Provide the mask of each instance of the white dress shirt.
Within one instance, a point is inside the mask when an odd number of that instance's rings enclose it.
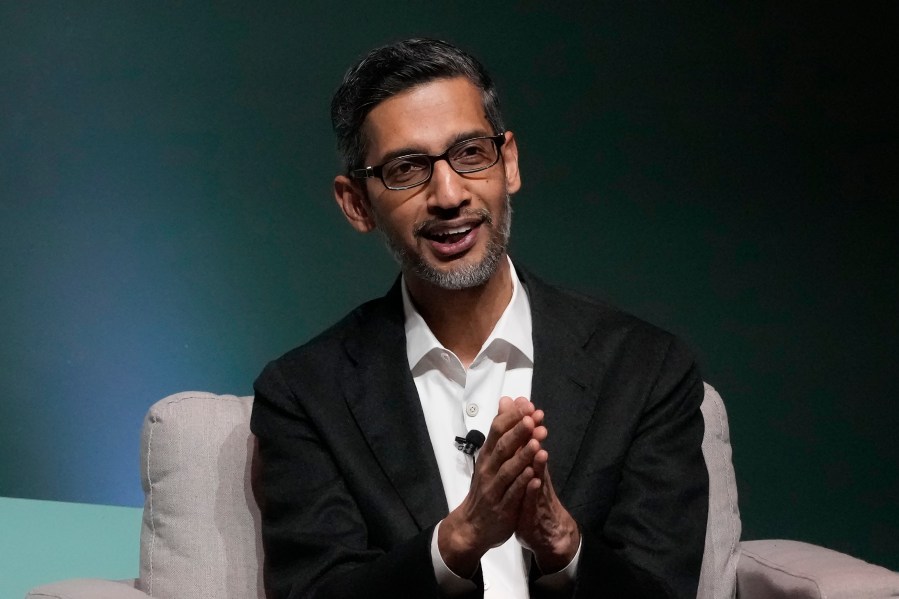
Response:
[[[460,504],[468,492],[473,470],[472,459],[457,449],[454,443],[455,436],[463,437],[474,428],[486,435],[498,410],[499,400],[502,396],[530,398],[533,367],[533,348],[530,305],[526,294],[509,260],[513,290],[510,302],[467,370],[453,352],[442,346],[412,303],[404,279],[402,286],[407,354],[410,369],[417,389],[450,511]],[[490,550],[480,559],[486,599],[529,598],[527,579],[531,554],[521,546],[513,535],[501,546]],[[436,529],[431,542],[431,553],[438,582],[445,592],[452,594],[472,588],[474,582],[457,576],[445,565],[437,547]],[[557,587],[573,580],[579,555],[561,572],[540,579],[541,586]]]

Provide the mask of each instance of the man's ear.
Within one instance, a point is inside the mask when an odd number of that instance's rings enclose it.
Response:
[[[366,233],[375,228],[375,222],[371,215],[369,202],[365,192],[357,182],[344,175],[337,175],[334,180],[333,184],[334,198],[350,225],[359,232]]]
[[[519,169],[517,143],[514,134],[510,131],[506,131],[505,136],[506,140],[501,148],[505,173],[507,193],[512,194],[516,193],[521,187],[521,183]]]

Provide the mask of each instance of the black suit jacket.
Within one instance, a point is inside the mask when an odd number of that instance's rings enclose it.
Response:
[[[406,354],[401,296],[398,282],[384,298],[365,303],[319,337],[268,364],[256,382],[251,427],[258,439],[261,467],[258,497],[262,509],[266,585],[271,598],[440,596],[430,559],[429,544],[434,525],[449,512]],[[531,400],[547,414],[549,467],[556,491],[581,528],[583,540],[574,597],[695,597],[704,544],[708,498],[707,472],[701,455],[703,385],[692,357],[671,334],[598,302],[559,291],[520,271],[531,304],[535,361]]]

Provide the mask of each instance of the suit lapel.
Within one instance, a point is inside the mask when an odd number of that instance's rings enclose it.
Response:
[[[532,315],[532,333],[534,344],[534,368],[532,380],[532,402],[546,413],[546,424],[550,433],[545,444],[550,456],[550,471],[557,492],[562,492],[565,488],[589,423],[598,403],[594,390],[598,376],[603,369],[595,357],[585,352],[585,346],[596,329],[595,317],[588,316],[571,297],[549,286],[525,272],[519,271],[519,275],[528,292]]]
[[[345,382],[347,403],[372,452],[420,529],[430,526],[446,515],[448,508],[416,388],[408,366],[400,289],[398,280],[386,297],[369,305],[371,312],[360,317],[358,333],[348,338],[345,346],[352,362],[352,373]]]

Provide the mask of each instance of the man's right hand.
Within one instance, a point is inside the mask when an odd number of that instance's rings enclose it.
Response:
[[[522,396],[514,400],[504,396],[500,401],[498,414],[493,420],[486,440],[479,453],[469,491],[463,502],[443,520],[439,528],[438,548],[446,565],[459,576],[470,578],[477,569],[481,557],[491,548],[501,545],[515,532],[526,491],[541,484],[535,477],[533,461],[540,448],[540,441],[546,437],[546,430],[542,425],[543,413]]]

